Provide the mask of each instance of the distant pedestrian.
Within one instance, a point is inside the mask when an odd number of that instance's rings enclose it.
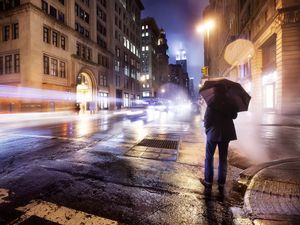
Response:
[[[80,105],[81,104],[77,103],[75,105],[75,110],[76,114],[79,114],[81,109]]]
[[[223,194],[224,190],[224,186],[226,181],[227,169],[227,160],[229,141],[237,139],[236,133],[233,121],[237,116],[237,112],[232,105],[227,102],[223,95],[225,93],[219,93],[218,99],[214,101],[218,102],[218,107],[208,106],[205,113],[204,120],[205,131],[207,136],[206,150],[205,167],[205,174],[204,179],[205,180],[201,179],[201,183],[205,186],[206,190],[210,191],[212,187],[213,182],[214,170],[213,166],[214,156],[216,146],[218,146],[219,152],[218,180],[218,187],[219,191]]]

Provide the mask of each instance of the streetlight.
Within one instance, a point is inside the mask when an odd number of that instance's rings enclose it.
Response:
[[[161,89],[161,92],[164,93],[165,93],[165,89]]]
[[[205,47],[206,45],[205,54],[205,63],[208,64],[206,67],[208,70],[209,62],[209,54],[208,52],[210,47],[209,42],[211,29],[212,30],[214,29],[216,25],[214,20],[212,19],[208,19],[196,27],[196,31],[199,33],[204,34],[206,34],[206,42]],[[207,72],[207,76],[209,76],[209,69]]]
[[[199,25],[198,25],[196,29],[198,33],[203,33],[207,32],[208,33],[215,28],[215,21],[211,19],[205,21],[204,22]]]
[[[140,81],[143,82],[146,80],[146,76],[144,75],[140,77]]]

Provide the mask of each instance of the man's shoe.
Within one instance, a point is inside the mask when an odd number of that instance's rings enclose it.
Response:
[[[204,180],[205,179],[200,178],[200,181],[203,186],[207,189],[212,189],[212,183],[209,183]]]
[[[218,189],[220,194],[223,195],[224,195],[225,191],[225,189],[224,185],[220,185],[219,183]]]

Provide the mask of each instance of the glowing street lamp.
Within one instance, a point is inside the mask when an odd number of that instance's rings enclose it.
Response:
[[[161,89],[161,92],[164,93],[165,93],[165,89]]]
[[[212,19],[208,19],[196,27],[196,31],[199,33],[206,35],[206,41],[204,43],[205,47],[206,45],[205,56],[205,62],[207,58],[208,60],[209,55],[208,50],[209,52],[210,46],[209,42],[210,36],[210,31],[214,29],[216,25],[214,20]],[[209,76],[208,71],[208,65],[205,66],[205,67],[207,70],[206,76]]]
[[[197,30],[198,33],[203,33],[207,32],[208,33],[215,28],[215,21],[211,19],[210,19],[208,20],[207,20],[201,24],[197,26],[196,30]]]
[[[146,78],[143,74],[143,76],[141,76],[140,81],[143,82],[147,79]]]

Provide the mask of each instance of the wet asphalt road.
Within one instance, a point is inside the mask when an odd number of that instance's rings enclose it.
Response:
[[[158,160],[126,156],[126,152],[146,136],[161,137],[176,140],[193,135],[202,143],[204,139],[199,137],[200,123],[195,123],[195,116],[163,112],[156,112],[150,116],[143,115],[131,116],[119,115],[110,117],[102,116],[95,118],[83,117],[74,121],[62,122],[46,125],[18,128],[1,132],[0,175],[0,224],[69,224],[61,219],[71,220],[79,216],[67,216],[73,212],[86,213],[85,219],[97,217],[116,221],[120,224],[219,224],[231,224],[231,215],[229,211],[229,202],[223,199],[215,192],[210,196],[205,196],[203,187],[198,179],[202,176],[201,165]],[[30,214],[30,209],[34,211],[32,205],[27,210],[27,214],[18,207],[41,201],[45,204],[34,213]],[[50,210],[55,216],[49,216],[48,204],[53,204],[58,207],[64,206],[64,210],[60,211],[54,207]],[[194,140],[190,140],[191,144],[198,144]]]
[[[204,146],[204,137],[201,128],[200,117],[196,115],[167,112],[156,112],[149,115],[134,115],[128,116],[123,114],[111,116],[107,114],[99,116],[75,116],[75,120],[57,121],[47,123],[24,126],[10,129],[1,129],[0,138],[0,224],[16,224],[25,213],[17,207],[43,201],[46,205],[51,203],[58,207],[63,206],[63,212],[53,208],[52,217],[45,216],[48,211],[45,205],[38,210],[41,214],[36,213],[26,217],[25,222],[18,224],[76,224],[72,222],[62,222],[61,218],[71,221],[78,217],[67,215],[74,211],[88,214],[85,218],[99,217],[116,221],[120,224],[189,224],[233,224],[229,207],[236,204],[242,204],[239,200],[228,195],[222,199],[215,189],[210,197],[205,194],[204,189],[198,179],[203,176],[203,168],[204,152],[198,154],[198,146]],[[148,158],[135,157],[126,153],[144,138],[149,136],[166,139],[180,140],[181,144],[178,155],[188,160],[155,160]],[[261,127],[267,129],[261,133],[266,135],[264,144],[271,147],[279,143],[275,141],[289,141],[283,136],[288,132],[293,133],[292,138],[297,137],[299,130],[294,131],[268,127]],[[229,168],[229,181],[238,171],[234,168]],[[275,151],[268,151],[269,157],[277,158],[279,153]],[[295,147],[291,154],[298,155],[297,147]],[[190,157],[187,150],[195,149]],[[198,157],[197,164],[192,160]],[[283,138],[277,138],[278,133]],[[296,145],[293,141],[289,145]]]

